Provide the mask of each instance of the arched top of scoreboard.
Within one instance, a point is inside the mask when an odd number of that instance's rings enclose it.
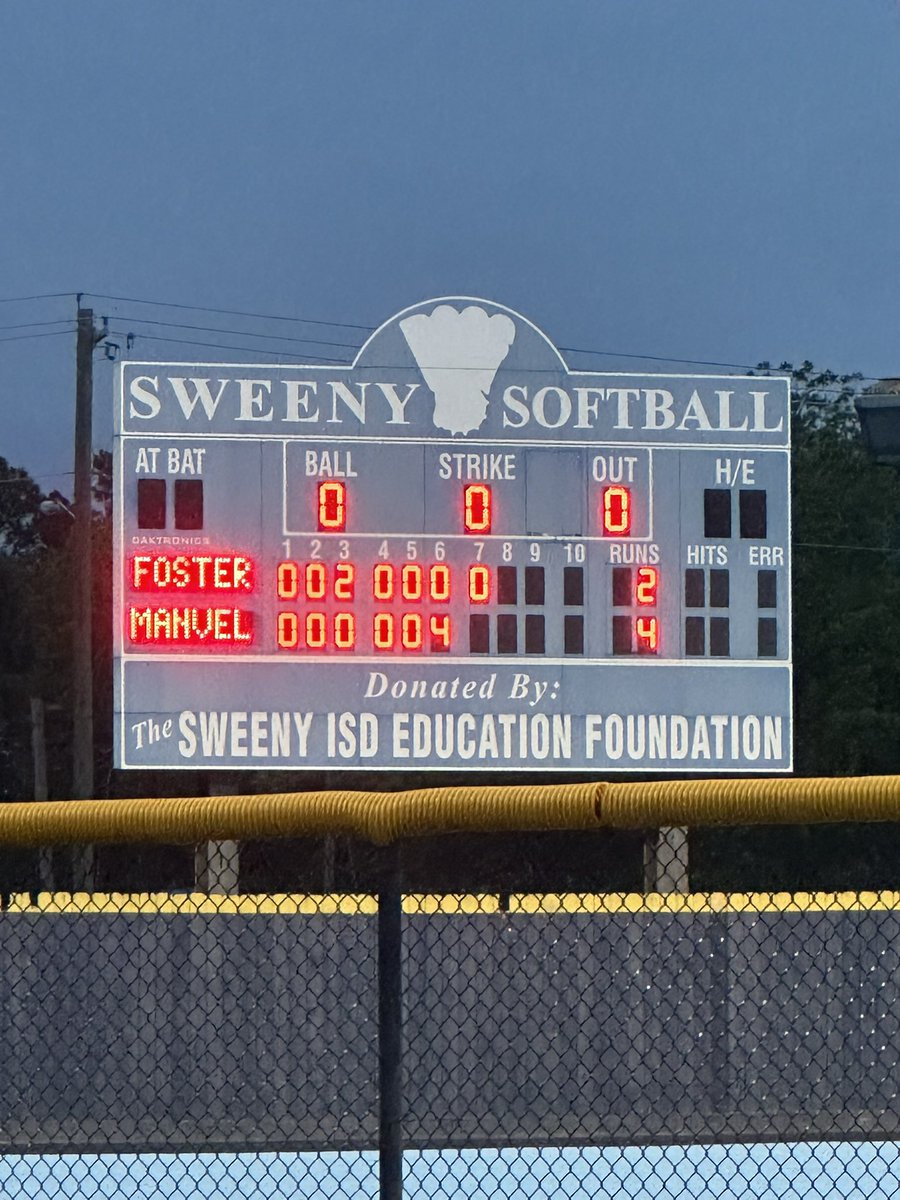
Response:
[[[784,377],[652,375],[572,371],[550,339],[528,319],[505,306],[479,298],[451,296],[421,302],[392,316],[366,340],[350,366],[328,364],[286,365],[123,362],[116,431],[125,434],[179,434],[224,436],[407,439],[526,442],[687,444],[785,446],[789,436],[789,381]]]
[[[498,367],[569,372],[569,368],[560,351],[546,334],[523,315],[508,307],[482,298],[461,296],[445,296],[426,300],[402,310],[388,319],[372,333],[360,349],[353,363],[353,367],[387,365],[410,360],[420,367],[420,357],[441,356],[449,366],[464,370],[470,357],[479,357],[488,364],[496,357]]]

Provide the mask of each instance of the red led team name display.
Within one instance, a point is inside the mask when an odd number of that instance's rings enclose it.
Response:
[[[252,592],[254,587],[254,563],[245,555],[211,554],[194,555],[138,554],[130,558],[129,583],[135,592],[175,592],[180,591],[213,594],[225,592]]]
[[[254,613],[242,604],[204,603],[204,598],[253,593],[255,585],[255,565],[250,557],[240,554],[134,554],[128,561],[128,588],[132,594],[127,610],[127,638],[134,645],[182,648],[248,648],[254,641]],[[177,597],[179,602],[159,604],[155,602],[162,595]],[[154,603],[147,603],[142,594],[153,594]]]

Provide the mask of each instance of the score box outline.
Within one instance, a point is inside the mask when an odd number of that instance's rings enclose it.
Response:
[[[367,532],[324,533],[312,528],[299,530],[288,528],[288,469],[287,458],[289,445],[320,444],[326,443],[326,438],[309,436],[283,439],[282,452],[282,538],[316,537],[354,539],[373,539],[396,538],[401,539],[434,538],[446,541],[455,538],[465,541],[546,541],[596,542],[609,545],[612,541],[653,542],[655,496],[653,490],[654,452],[665,447],[648,447],[633,443],[616,444],[615,450],[636,450],[647,455],[648,533],[621,537],[597,534],[526,534],[491,533],[475,535],[462,532],[439,534],[424,534],[420,531]],[[448,439],[396,438],[365,439],[347,437],[341,439],[341,445],[352,449],[353,445],[367,446],[416,445],[459,448],[460,443]],[[473,440],[465,443],[466,447],[490,449],[509,446],[506,442]],[[553,443],[552,449],[578,449],[589,453],[591,448],[582,443],[572,442]],[[515,446],[525,449],[547,449],[547,442],[536,441],[532,442],[517,442]],[[678,447],[679,451],[691,447]]]
[[[508,308],[475,298],[450,297],[418,304],[389,319],[367,339],[351,364],[264,364],[141,362],[122,363],[116,375],[116,459],[118,518],[114,523],[114,599],[116,616],[114,634],[116,714],[119,736],[115,740],[119,753],[118,765],[130,768],[210,769],[246,770],[275,769],[308,770],[335,769],[343,770],[372,769],[431,771],[467,769],[465,764],[383,761],[356,764],[329,760],[289,764],[259,761],[208,763],[179,762],[149,763],[135,761],[127,746],[126,675],[142,664],[171,665],[178,676],[196,664],[207,672],[212,665],[230,659],[229,668],[239,662],[257,670],[278,667],[279,672],[292,674],[299,668],[302,675],[308,667],[323,673],[323,669],[352,661],[360,669],[394,667],[408,671],[412,669],[425,675],[436,668],[496,669],[511,675],[518,666],[534,670],[547,669],[565,670],[570,675],[582,675],[584,668],[630,672],[634,678],[647,678],[634,673],[633,668],[661,668],[661,676],[672,677],[672,667],[685,667],[689,673],[712,668],[710,679],[725,678],[733,671],[745,672],[747,667],[758,669],[746,673],[747,679],[775,678],[773,672],[785,679],[781,712],[786,725],[786,761],[777,765],[746,765],[739,762],[715,767],[692,762],[682,766],[671,764],[663,768],[647,763],[620,765],[604,764],[602,771],[713,774],[783,773],[792,771],[793,757],[792,633],[791,612],[790,497],[788,488],[785,511],[778,517],[779,533],[768,533],[769,540],[785,538],[785,558],[779,583],[778,637],[781,654],[777,659],[642,656],[633,654],[629,657],[552,657],[521,654],[506,655],[450,656],[437,660],[414,652],[355,655],[349,659],[305,650],[301,656],[233,651],[225,655],[192,650],[185,653],[170,653],[160,649],[143,653],[137,647],[125,649],[124,615],[126,546],[124,457],[129,445],[146,444],[150,438],[169,443],[196,441],[204,445],[211,442],[281,442],[281,491],[280,504],[281,530],[271,529],[278,539],[321,538],[335,544],[340,540],[364,543],[376,539],[419,540],[420,549],[430,541],[456,542],[458,546],[482,540],[487,545],[506,541],[550,543],[579,542],[589,546],[610,545],[618,541],[632,543],[651,543],[665,535],[672,523],[662,514],[660,530],[656,530],[655,450],[715,451],[738,460],[738,455],[764,455],[771,461],[771,451],[780,451],[787,461],[785,474],[789,476],[790,432],[789,409],[789,381],[783,376],[691,375],[684,373],[649,374],[629,372],[595,372],[570,370],[558,350],[536,326]],[[435,435],[420,427],[410,430],[409,436],[387,436],[369,433],[349,432],[349,421],[343,429],[322,423],[320,427],[286,432],[276,411],[272,425],[256,423],[263,419],[259,411],[251,413],[252,404],[248,401],[247,415],[253,417],[253,424],[235,420],[235,405],[240,379],[260,382],[268,377],[274,394],[278,378],[285,380],[305,376],[323,381],[328,378],[350,380],[351,387],[360,387],[355,380],[367,369],[378,388],[385,361],[396,361],[388,354],[377,355],[391,336],[396,349],[398,327],[408,313],[421,314],[434,321],[443,307],[464,303],[482,307],[481,318],[487,319],[487,308],[494,313],[507,314],[523,327],[516,335],[519,342],[525,342],[525,331],[530,330],[547,358],[536,365],[517,364],[515,369],[546,382],[555,371],[556,382],[548,390],[564,391],[568,387],[573,396],[583,384],[595,391],[607,380],[610,392],[618,392],[622,381],[633,383],[638,405],[644,393],[660,395],[655,389],[665,389],[668,383],[679,404],[676,381],[705,390],[704,394],[738,397],[730,402],[732,423],[725,436],[702,436],[671,440],[652,432],[640,441],[636,429],[618,431],[614,436],[602,436],[595,432],[584,437],[566,436],[567,431],[555,427],[548,433],[541,429],[539,437],[519,432],[515,436],[471,428]],[[323,532],[316,529],[290,529],[288,519],[288,483],[286,464],[289,444],[305,444],[351,446],[358,444],[370,447],[397,443],[452,450],[577,449],[584,451],[620,452],[635,449],[647,453],[648,532],[620,539],[599,534],[513,533],[468,534],[464,532],[427,532],[417,529],[406,532],[394,529],[375,532]],[[168,396],[169,414],[151,430],[132,413],[126,413],[126,400],[133,392],[135,373],[147,371],[138,378],[155,380],[170,371],[174,377],[192,376],[188,383],[211,377],[214,390],[225,396],[220,412],[210,413],[198,402],[199,392],[194,395],[192,414],[174,412],[174,420],[166,423],[173,413],[172,396]],[[781,409],[770,408],[766,399],[761,402],[761,427],[740,429],[741,420],[746,428],[749,419],[738,410],[742,386],[749,395],[768,397],[773,393],[784,398],[783,435],[772,441]],[[584,772],[599,769],[594,763],[571,763],[508,763],[505,769],[520,771]],[[415,375],[419,362],[407,361],[399,372],[406,379],[417,378],[417,401],[437,401],[422,383],[422,374]],[[193,544],[193,538],[147,538],[162,553]],[[679,559],[673,583],[680,597],[685,563]],[[503,770],[503,765],[469,762],[468,769]],[[498,403],[496,391],[485,394],[496,414]],[[229,541],[219,530],[211,540],[218,546]],[[277,519],[277,501],[273,496],[269,514]],[[519,396],[527,395],[527,387],[519,388]],[[685,613],[682,603],[680,619],[683,625]],[[260,402],[259,388],[252,403]],[[732,546],[737,547],[737,534],[733,534]],[[464,320],[468,309],[456,314]],[[598,676],[597,688],[602,691],[603,683]],[[585,486],[591,486],[589,468]],[[582,610],[588,620],[590,608]],[[707,606],[706,616],[715,615]],[[737,491],[737,480],[729,486]],[[608,600],[602,606],[605,614]]]

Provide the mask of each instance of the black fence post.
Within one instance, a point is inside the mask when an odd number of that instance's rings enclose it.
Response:
[[[381,1200],[402,1200],[402,1029],[401,928],[402,908],[398,845],[392,845],[388,851],[388,866],[382,881],[378,899],[378,996],[379,1062],[379,1175]]]

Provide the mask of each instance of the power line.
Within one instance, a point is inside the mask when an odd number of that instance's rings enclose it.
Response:
[[[140,333],[136,336],[149,340],[167,343],[201,346],[226,351],[233,351],[258,355],[263,355],[269,352],[265,348],[231,345],[227,345],[194,339],[184,339],[172,337],[168,335],[156,335]],[[338,359],[321,356],[317,361],[331,365],[349,365],[348,360]],[[284,356],[302,360],[309,356],[287,351],[278,351]],[[127,338],[127,331],[110,331],[110,336]]]
[[[757,370],[759,365],[753,366],[743,364],[652,355],[643,355],[603,350],[593,350],[572,347],[560,346],[559,350],[568,353],[591,354],[601,356],[628,359],[686,364],[724,367],[747,370]]]
[[[258,333],[246,330],[226,329],[136,317],[125,314],[116,314],[117,319],[121,320],[130,321],[162,327],[194,331],[213,332],[225,335],[247,336],[260,339],[276,341],[287,341],[299,344],[332,346],[355,350],[359,348],[356,343],[349,343],[329,341],[322,339],[313,339],[301,338],[291,335],[277,335]],[[151,336],[153,335],[138,333],[138,336]]]
[[[59,318],[59,319],[44,321],[36,321],[4,325],[0,325],[0,330],[12,330],[28,328],[33,328],[51,325],[62,324],[72,324],[72,318]]]
[[[30,337],[58,337],[62,334],[73,334],[74,330],[74,326],[70,329],[58,329],[48,330],[42,334],[15,334],[11,337],[0,337],[0,342],[24,342]]]
[[[0,304],[15,303],[58,298],[74,298],[77,293],[73,292],[64,292],[60,293],[52,293],[38,294],[29,296],[7,297],[0,297]]]
[[[376,326],[355,324],[344,320],[324,320],[314,317],[288,317],[281,313],[268,313],[252,312],[238,308],[218,308],[207,305],[182,304],[178,301],[142,299],[138,296],[123,296],[100,292],[84,292],[98,299],[119,301],[128,304],[150,305],[159,308],[173,308],[193,312],[211,312],[230,317],[246,317],[258,320],[286,320],[295,324],[321,325],[334,329],[355,329],[370,335]],[[559,346],[567,354],[593,354],[606,358],[631,359],[653,362],[675,362],[688,366],[728,367],[740,371],[760,371],[760,364],[749,365],[744,362],[723,362],[707,359],[668,358],[661,354],[627,354],[614,350],[599,350],[573,346]],[[269,337],[278,335],[253,334],[249,331],[227,330],[228,334],[245,334],[252,337]],[[146,324],[164,325],[169,323],[137,317],[125,319],[144,320]],[[867,376],[860,378],[859,383],[876,382],[878,376]],[[322,342],[316,343],[322,346],[345,346],[343,342]],[[172,328],[195,328],[206,331],[204,326],[177,326],[173,324]],[[209,343],[194,342],[198,347]],[[60,293],[68,296],[75,293]],[[346,349],[356,349],[350,345]]]
[[[371,333],[375,327],[344,322],[273,314],[267,314],[252,312],[145,299],[98,293],[83,293],[97,298],[129,303],[134,303],[185,310],[216,313],[222,315],[233,315],[265,320],[276,320],[352,329]]]
[[[222,350],[261,355],[268,353],[266,348],[224,344],[195,339],[183,339],[165,335],[155,335],[140,331],[110,330],[110,336],[125,338],[131,333],[134,337],[166,343],[192,345]],[[148,320],[148,324],[180,329],[219,332],[226,336],[238,335],[293,342],[298,344],[344,346],[348,349],[357,350],[356,345],[299,338],[289,336],[256,334],[249,331],[221,330],[217,328]],[[812,387],[809,392],[819,395],[851,396],[855,394],[849,387],[832,386]],[[318,355],[315,363],[306,362],[302,365],[315,366],[319,364],[338,365],[350,365],[350,360]],[[309,356],[278,349],[278,353],[288,358],[305,359]],[[657,361],[663,361],[700,364],[704,360],[670,359],[661,359]],[[754,370],[741,364],[708,363],[704,365],[734,366]],[[583,353],[614,353],[610,352],[579,351]],[[642,357],[649,358],[654,357],[630,355],[625,357],[638,358]],[[759,380],[766,379],[767,375],[758,375]],[[457,367],[461,371],[467,368]]]
[[[55,471],[51,470],[42,471],[37,473],[27,472],[25,476],[17,477],[13,476],[0,478],[0,485],[11,485],[17,483],[35,482],[41,479],[53,479],[59,477],[75,475],[72,469]]]
[[[68,297],[79,295],[114,301],[189,311],[238,316],[252,319],[282,321],[298,324],[311,324],[327,328],[350,329],[370,334],[375,326],[340,321],[229,309],[105,293],[88,293],[62,292],[0,298],[0,303],[9,303]],[[559,346],[561,352],[593,355],[601,357],[756,371],[761,370],[760,365],[647,354],[638,354],[581,347]],[[350,349],[358,349],[355,345],[339,342],[298,338],[236,330],[221,330],[228,336],[236,335],[268,340],[290,340],[302,344],[328,345]],[[126,317],[120,318],[163,327],[193,329],[206,332],[220,332],[212,327],[184,325],[147,318]],[[259,353],[248,347],[215,347],[213,343],[192,341],[182,343]],[[862,376],[857,383],[877,382],[880,377]],[[841,389],[818,388],[813,390],[839,394]],[[343,360],[322,358],[323,362],[339,363]],[[772,372],[779,368],[768,367]]]

